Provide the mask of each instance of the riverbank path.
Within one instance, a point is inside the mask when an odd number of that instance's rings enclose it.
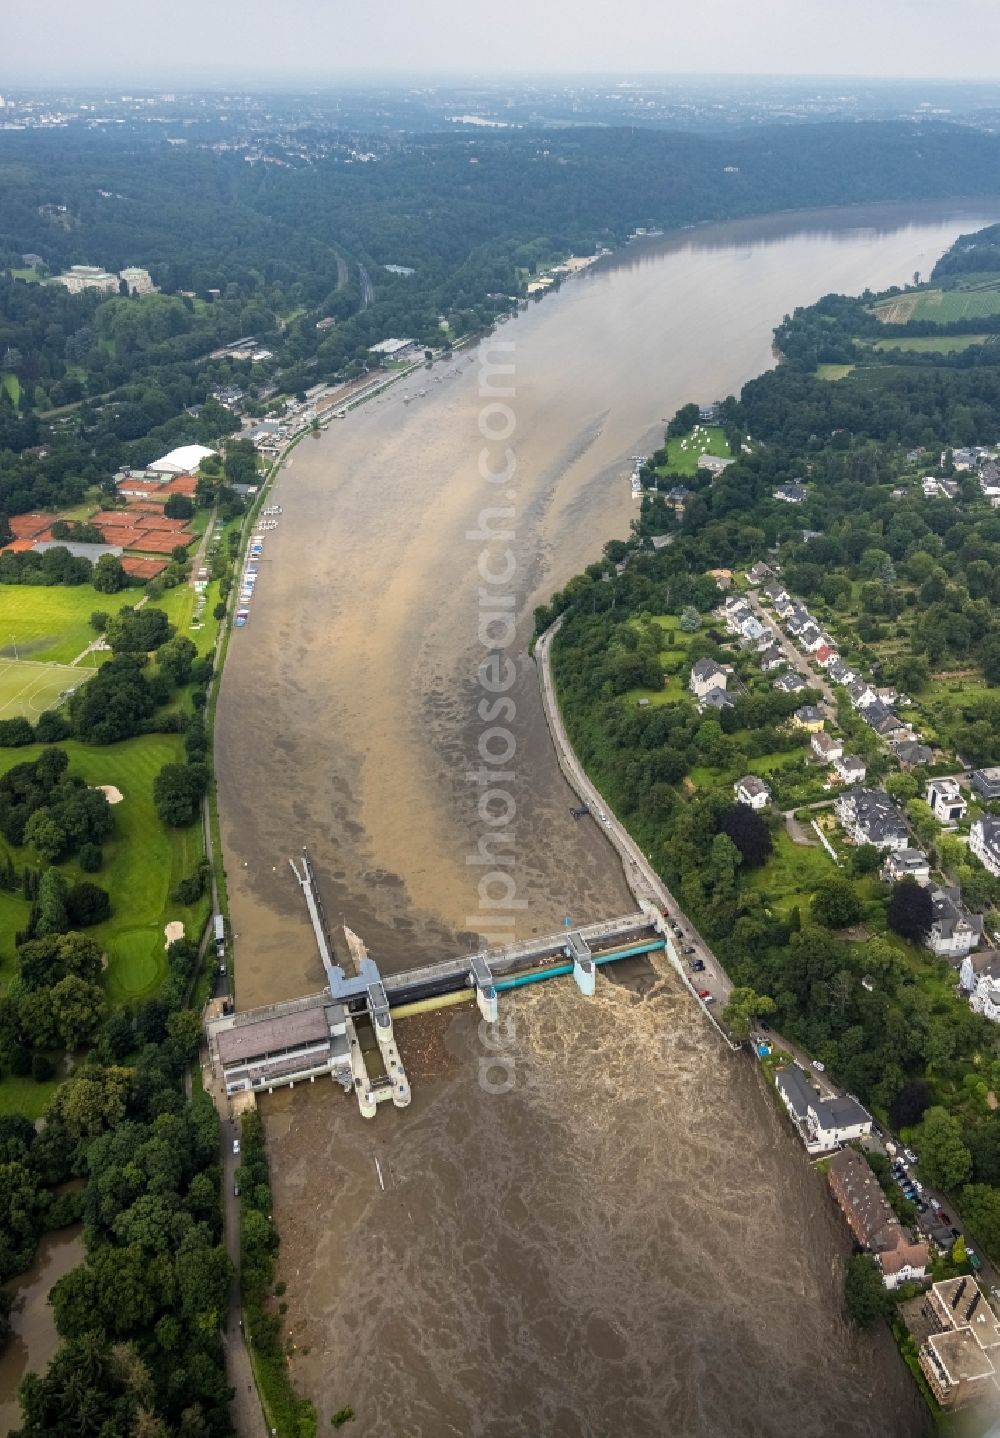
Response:
[[[701,989],[707,990],[721,1009],[727,1003],[733,984],[723,967],[630,834],[610,811],[604,799],[583,769],[568,738],[556,696],[551,670],[551,644],[562,623],[561,617],[537,640],[534,652],[539,674],[543,705],[559,764],[568,782],[588,807],[595,821],[603,828],[622,863],[627,883],[637,900],[645,899],[667,914],[681,949],[689,960],[701,960],[706,967],[691,979]]]

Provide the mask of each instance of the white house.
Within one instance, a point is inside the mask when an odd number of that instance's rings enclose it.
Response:
[[[772,797],[769,787],[762,779],[753,775],[746,775],[734,785],[735,796],[738,802],[757,810],[766,808],[770,802]]]
[[[973,822],[970,830],[969,847],[971,852],[993,876],[1000,877],[1000,819],[988,815]]]
[[[926,785],[925,796],[935,818],[942,824],[953,824],[962,819],[967,811],[968,805],[956,780],[952,778],[935,778]]]
[[[713,689],[726,690],[728,676],[726,670],[715,661],[708,658],[701,658],[693,665],[689,680],[689,688],[696,697],[702,699]]]
[[[889,854],[883,867],[882,875],[887,881],[898,882],[908,878],[923,886],[930,882],[930,865],[927,856],[917,849],[907,847]]]
[[[961,904],[960,890],[956,887],[950,888],[943,887],[931,889],[934,917],[925,945],[937,956],[951,960],[962,959],[977,947],[982,935],[983,921],[981,916],[968,914]]]
[[[834,760],[834,768],[839,780],[846,784],[859,785],[863,784],[866,777],[866,764],[859,756],[842,755]]]
[[[993,953],[981,969],[971,955],[963,959],[960,971],[960,985],[969,996],[970,1007],[995,1023],[1000,1023],[1000,955]]]
[[[832,764],[843,755],[843,741],[824,732],[812,734],[811,745],[814,752],[821,761],[827,764]]]
[[[856,788],[845,792],[836,799],[835,811],[847,836],[858,845],[870,844],[881,850],[900,850],[909,846],[909,833],[903,820],[891,799],[882,791]]]
[[[792,1064],[778,1071],[776,1078],[777,1090],[808,1152],[813,1153],[827,1152],[842,1144],[871,1132],[872,1117],[856,1099],[849,1096],[821,1098],[798,1065]]]

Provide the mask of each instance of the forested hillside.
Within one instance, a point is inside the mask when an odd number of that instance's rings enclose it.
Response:
[[[400,334],[437,347],[480,329],[511,308],[540,264],[622,241],[636,226],[663,228],[791,207],[994,192],[1000,170],[1000,139],[960,126],[869,123],[786,127],[717,137],[617,129],[353,138],[353,148],[329,147],[312,160],[276,145],[271,164],[248,164],[242,154],[110,133],[0,133],[0,513],[74,499],[74,472],[89,479],[124,462],[141,462],[182,439],[208,441],[226,430],[226,416],[211,401],[197,418],[188,415],[216,385],[239,382],[253,403],[359,373],[370,362],[369,345]],[[163,294],[119,300],[90,293],[75,296],[38,280],[73,263],[146,267]],[[87,398],[101,407],[59,427],[60,455],[25,467],[14,456],[53,437],[38,415]],[[253,364],[210,355],[219,346],[250,334],[271,357]],[[363,303],[360,264],[366,266],[373,294]],[[42,258],[42,272],[23,268],[25,253]],[[387,263],[413,268],[413,275],[390,274]]]

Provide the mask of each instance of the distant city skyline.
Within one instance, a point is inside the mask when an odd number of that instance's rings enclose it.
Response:
[[[503,74],[711,76],[991,80],[990,59],[1000,53],[1000,6],[986,0],[836,0],[768,0],[749,6],[745,0],[702,0],[694,6],[653,0],[622,0],[610,7],[602,0],[507,0],[493,7],[470,0],[385,0],[376,7],[336,0],[284,0],[280,7],[256,0],[96,0],[83,7],[71,0],[53,0],[45,7],[18,5],[5,18],[0,88],[42,84],[267,85],[407,78],[419,73],[454,79]]]

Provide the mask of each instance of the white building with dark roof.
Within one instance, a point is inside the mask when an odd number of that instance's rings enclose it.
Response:
[[[808,1152],[813,1153],[828,1152],[845,1143],[871,1132],[872,1117],[857,1100],[849,1096],[821,1097],[798,1066],[793,1064],[779,1070],[775,1079],[778,1092]]]
[[[746,775],[734,785],[735,796],[738,802],[757,810],[766,808],[771,801],[772,795],[769,787],[764,780],[754,775]]]
[[[990,816],[985,816],[974,821],[970,829],[969,842],[970,851],[993,876],[1000,877],[1000,819]]]

